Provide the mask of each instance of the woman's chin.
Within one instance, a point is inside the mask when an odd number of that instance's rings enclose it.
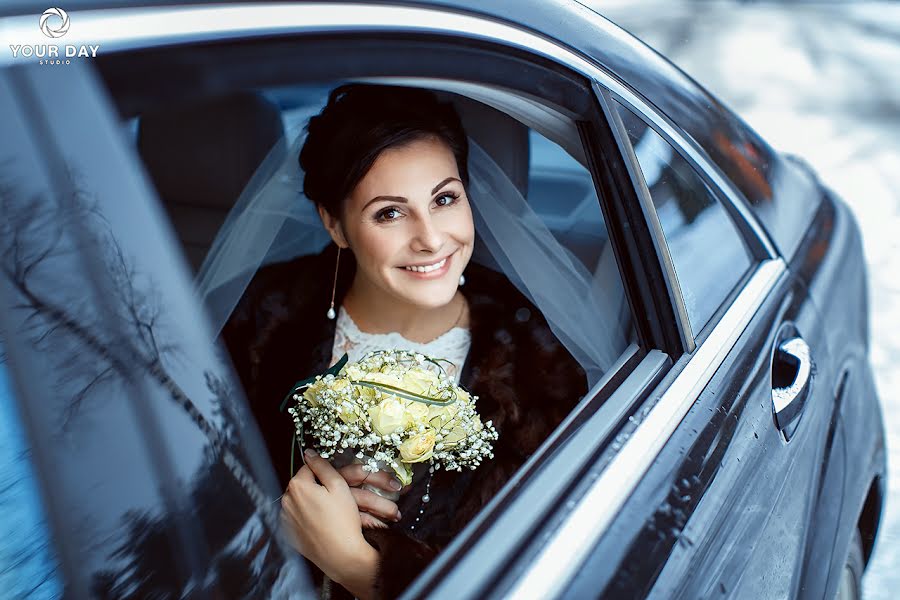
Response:
[[[456,282],[449,281],[449,277],[444,277],[445,281],[439,280],[421,281],[405,285],[398,289],[398,295],[409,304],[425,309],[436,309],[445,306],[451,302],[455,295],[458,287],[458,276]]]

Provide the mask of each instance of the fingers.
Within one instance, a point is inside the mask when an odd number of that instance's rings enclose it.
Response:
[[[363,465],[359,464],[352,464],[341,468],[339,472],[349,486],[354,487],[365,483],[386,491],[392,492],[396,492],[400,490],[402,486],[400,482],[388,472],[380,471],[374,473],[363,470]]]
[[[288,484],[287,488],[281,498],[281,505],[284,510],[290,512],[292,516],[296,514],[302,504],[302,497],[307,496],[313,490],[321,488],[316,481],[316,477],[313,471],[305,464],[291,479]]]
[[[329,492],[334,491],[347,486],[342,476],[333,467],[328,460],[321,458],[313,449],[306,449],[304,454],[306,465],[312,472],[315,476]]]
[[[395,503],[368,490],[357,488],[351,488],[350,490],[360,510],[389,521],[399,521],[401,517],[400,511]]]
[[[312,470],[308,466],[304,465],[294,475],[289,483],[300,483],[302,484],[315,483],[315,476]]]
[[[378,528],[382,529],[384,528],[388,528],[388,525],[381,520],[367,513],[360,512],[360,520],[363,528]]]

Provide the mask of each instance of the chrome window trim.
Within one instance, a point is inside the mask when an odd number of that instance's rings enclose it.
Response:
[[[266,36],[275,34],[304,33],[397,31],[413,33],[433,33],[469,39],[478,39],[527,51],[561,63],[604,86],[625,104],[649,120],[668,141],[685,152],[688,159],[722,192],[731,209],[742,216],[768,257],[777,256],[774,246],[756,219],[743,197],[711,161],[699,145],[652,108],[644,99],[614,76],[593,63],[550,39],[512,25],[442,8],[430,8],[356,4],[323,3],[311,4],[278,4],[274,3],[211,5],[184,7],[152,7],[88,10],[69,10],[72,26],[65,39],[67,44],[100,44],[100,53],[183,43]],[[47,44],[37,26],[35,14],[0,18],[0,36],[5,43]],[[606,20],[590,11],[585,18],[606,35],[621,39],[627,34]],[[17,63],[5,46],[0,55],[0,68]]]
[[[695,348],[694,334],[684,300],[683,293],[666,238],[640,165],[619,112],[614,104],[616,100],[598,83],[594,82],[593,86],[596,96],[602,107],[618,145],[623,154],[624,162],[632,183],[636,190],[642,213],[649,227],[657,259],[665,272],[666,286],[670,301],[674,307],[681,342],[686,352],[691,353]]]
[[[755,238],[751,241],[759,245],[765,258],[774,258],[779,256],[771,240],[760,224],[750,208],[748,202],[743,195],[708,157],[705,151],[690,138],[683,136],[678,128],[642,102],[637,103],[611,89],[613,99],[642,118],[693,167],[709,186],[717,193],[717,197],[736,221],[740,232],[748,228]],[[740,225],[746,222],[746,228]]]
[[[746,285],[704,342],[666,390],[650,412],[589,489],[533,562],[529,571],[506,596],[517,600],[554,598],[560,594],[613,520],[654,460],[734,345],[768,295],[786,271],[783,259],[777,258],[762,262]]]

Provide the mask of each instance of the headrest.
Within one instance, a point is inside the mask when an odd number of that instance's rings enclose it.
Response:
[[[138,131],[138,150],[163,202],[168,205],[180,204],[229,210],[254,172],[282,135],[283,129],[279,108],[261,95],[249,92],[241,92],[210,101],[176,109],[141,115]]]
[[[530,153],[528,127],[503,112],[474,100],[455,94],[446,99],[452,102],[460,116],[464,128],[468,136],[476,142],[497,164],[507,175],[523,196],[527,197]]]

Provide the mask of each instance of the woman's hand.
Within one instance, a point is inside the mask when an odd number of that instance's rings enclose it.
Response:
[[[364,538],[356,500],[348,485],[330,463],[310,450],[305,453],[306,465],[292,478],[282,499],[282,519],[288,530],[291,541],[297,550],[317,565],[328,576],[359,598],[371,598],[378,562],[378,553]]]
[[[359,511],[360,520],[364,528],[379,527],[386,527],[385,521],[400,521],[401,515],[396,503],[369,490],[357,487],[366,484],[393,493],[400,492],[402,487],[400,482],[388,473],[383,471],[373,473],[364,471],[361,464],[351,464],[337,470],[350,487],[350,491],[356,501]]]

